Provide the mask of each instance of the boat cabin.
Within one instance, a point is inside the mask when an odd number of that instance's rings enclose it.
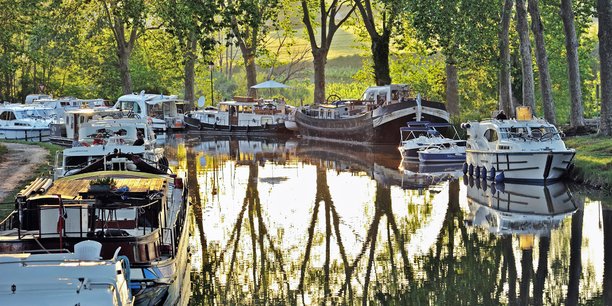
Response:
[[[64,125],[66,130],[65,134],[68,139],[76,140],[80,140],[79,131],[82,125],[83,125],[91,120],[110,119],[117,119],[122,117],[124,115],[116,109],[106,108],[86,108],[82,109],[69,110],[65,112],[64,117]]]
[[[368,88],[364,93],[361,98],[362,101],[366,101],[373,102],[379,105],[396,103],[401,102],[410,98],[410,93],[409,86],[405,84],[390,84],[392,85],[378,86],[373,86]]]
[[[146,119],[150,122],[155,130],[165,131],[168,129],[180,129],[184,128],[184,115],[180,109],[176,105],[184,102],[175,95],[166,96],[162,94],[146,94],[142,92],[139,94],[129,94],[120,97],[114,106],[114,108],[123,112],[129,116]]]

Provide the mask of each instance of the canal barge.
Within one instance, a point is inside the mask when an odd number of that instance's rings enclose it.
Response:
[[[298,108],[290,117],[290,124],[296,126],[301,136],[316,138],[320,138],[337,141],[366,143],[371,144],[392,144],[397,145],[401,140],[398,131],[410,121],[427,121],[439,123],[449,123],[449,115],[443,103],[424,100],[419,97],[409,97],[408,85],[389,85],[369,88],[360,100],[339,100],[324,104]]]
[[[101,242],[101,257],[111,258],[120,246],[119,255],[127,256],[130,263],[130,287],[135,298],[135,305],[174,305],[180,298],[179,294],[186,271],[188,235],[189,204],[187,200],[187,188],[182,179],[139,161],[140,157],[122,153],[111,154],[71,175],[59,179],[51,184],[47,182],[28,187],[17,196],[14,211],[0,223],[0,253],[31,252],[45,252],[56,249],[66,249],[73,252],[76,244],[87,239]]]

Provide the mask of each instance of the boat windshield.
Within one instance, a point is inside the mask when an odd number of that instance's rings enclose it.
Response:
[[[500,128],[500,135],[502,140],[522,140],[528,137],[536,139],[546,138],[556,140],[560,139],[559,134],[554,126],[546,126],[530,127],[524,126],[522,127],[518,127]]]
[[[25,110],[19,110],[15,111],[15,115],[17,119],[36,118],[46,118],[50,117],[50,111],[47,109],[29,109]]]

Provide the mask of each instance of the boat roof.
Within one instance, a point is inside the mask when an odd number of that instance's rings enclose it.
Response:
[[[37,104],[29,104],[9,103],[3,103],[5,104],[0,104],[0,109],[19,110],[25,110],[40,109],[51,110],[52,108]]]
[[[81,128],[88,126],[94,127],[127,127],[146,128],[148,124],[144,119],[128,118],[121,118],[117,119],[96,119],[88,121],[82,124]]]
[[[126,186],[130,193],[147,193],[151,191],[162,191],[166,182],[166,178],[158,175],[154,176],[140,175],[133,174],[142,174],[138,172],[114,171],[105,171],[103,172],[95,172],[63,177],[54,182],[45,194],[35,198],[42,198],[60,194],[62,197],[75,198],[88,191],[90,182],[102,177],[111,177],[115,180],[117,188]]]
[[[222,101],[218,103],[220,104],[218,105],[227,105],[244,106],[251,106],[256,105],[260,102],[254,101]]]
[[[175,95],[153,94],[147,94],[142,92],[139,94],[134,93],[125,95],[119,97],[118,102],[127,101],[131,101],[136,102],[143,101],[148,104],[152,105],[167,102],[176,101],[180,99]]]
[[[503,120],[495,119],[491,119],[478,122],[479,121],[469,122],[469,124],[474,125],[492,125],[497,126],[501,128],[524,127],[550,127],[555,125],[548,122],[543,119],[535,118],[536,119],[528,120],[505,119]]]

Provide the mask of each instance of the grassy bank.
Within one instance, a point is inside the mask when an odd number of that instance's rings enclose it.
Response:
[[[13,208],[13,201],[18,192],[24,188],[29,183],[35,178],[40,176],[51,177],[52,168],[55,162],[55,157],[57,152],[64,149],[63,147],[48,143],[39,142],[9,141],[11,142],[32,145],[37,145],[45,149],[50,153],[47,156],[47,160],[36,167],[29,177],[20,182],[13,190],[13,191],[6,196],[4,203],[0,203],[0,220],[4,218]],[[0,143],[0,163],[2,160],[2,155],[8,151],[7,148]]]
[[[574,159],[575,167],[571,175],[574,180],[581,183],[609,191],[612,186],[612,138],[608,137],[588,136],[581,136],[579,137],[572,137],[565,139],[566,145],[570,148],[576,149],[576,155]]]

